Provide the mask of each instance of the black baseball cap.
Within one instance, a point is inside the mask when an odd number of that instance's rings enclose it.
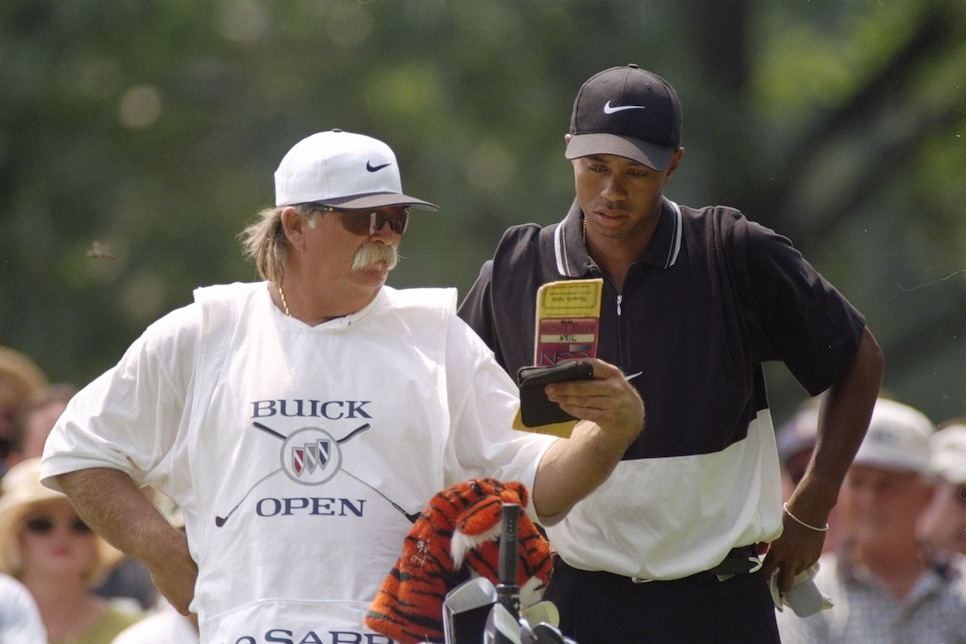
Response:
[[[660,76],[632,65],[610,68],[593,76],[583,84],[575,99],[570,128],[571,139],[566,150],[566,158],[571,159],[598,154],[613,154],[631,159],[659,171],[664,171],[669,165],[672,155],[680,146],[682,123],[682,111],[678,97],[672,86]]]

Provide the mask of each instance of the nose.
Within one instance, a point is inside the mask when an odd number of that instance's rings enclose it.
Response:
[[[623,178],[620,174],[615,172],[610,174],[602,187],[601,196],[610,201],[619,201],[627,197],[627,192],[626,185]]]
[[[389,220],[384,220],[382,226],[379,226],[378,221],[375,222],[370,225],[370,238],[375,238],[378,240],[388,240],[392,238],[395,233]]]

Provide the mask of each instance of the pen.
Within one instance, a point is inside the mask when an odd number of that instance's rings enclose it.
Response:
[[[635,378],[643,373],[644,372],[640,371],[633,374],[625,376],[625,381],[629,381]]]

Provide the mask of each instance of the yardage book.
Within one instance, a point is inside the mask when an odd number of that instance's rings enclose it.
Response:
[[[537,290],[536,301],[534,366],[552,366],[567,361],[596,357],[603,283],[603,278],[555,281],[544,284]],[[533,427],[524,425],[519,412],[514,422],[514,428],[525,431],[569,437],[577,421],[573,420]]]
[[[603,278],[557,281],[544,284],[538,289],[536,299],[536,318],[534,366],[552,366],[566,360],[596,357]]]

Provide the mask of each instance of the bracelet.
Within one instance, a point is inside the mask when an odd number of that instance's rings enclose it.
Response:
[[[804,527],[817,532],[827,532],[829,529],[829,524],[827,523],[822,527],[817,527],[809,524],[801,520],[791,513],[788,507],[788,503],[786,501],[783,505],[783,509],[786,514],[797,523]]]

